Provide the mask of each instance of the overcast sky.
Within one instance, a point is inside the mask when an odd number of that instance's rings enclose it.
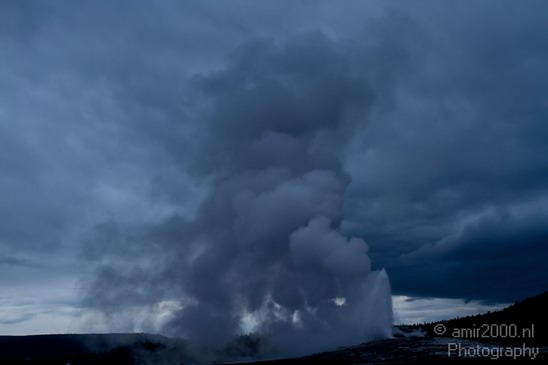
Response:
[[[387,268],[393,294],[398,295],[396,321],[435,319],[482,309],[540,293],[548,289],[548,40],[548,5],[543,1],[420,1],[416,2],[368,1],[0,1],[0,334],[98,330],[94,312],[116,313],[117,320],[104,330],[156,329],[169,322],[188,297],[213,299],[200,288],[221,285],[207,275],[245,277],[267,264],[285,262],[283,246],[295,254],[291,265],[312,266],[301,236],[334,238],[312,254],[321,255],[334,241],[368,253],[360,262],[351,251],[342,251],[329,270],[344,270],[351,285],[361,267]],[[217,269],[198,267],[192,260],[201,257]],[[250,287],[265,285],[259,279],[244,283]],[[242,244],[253,263],[239,254]],[[218,263],[230,257],[230,268]]]

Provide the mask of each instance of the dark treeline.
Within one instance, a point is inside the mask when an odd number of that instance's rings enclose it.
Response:
[[[445,325],[446,331],[442,336],[467,338],[471,337],[479,341],[492,342],[509,342],[537,344],[548,344],[547,330],[548,326],[548,317],[545,312],[548,307],[548,292],[517,302],[501,310],[468,316],[428,323],[421,323],[408,326],[413,329],[423,328],[429,335],[436,336],[435,327],[440,324]],[[464,331],[460,329],[469,329]]]

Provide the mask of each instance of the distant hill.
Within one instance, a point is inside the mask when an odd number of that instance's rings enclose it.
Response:
[[[164,364],[166,359],[178,359],[168,363],[179,364],[183,356],[185,345],[183,341],[159,335],[145,334],[57,334],[53,335],[7,336],[0,336],[0,364],[13,365],[25,364],[56,365],[93,365],[97,364],[106,365],[131,365],[139,363],[144,359],[151,364]]]
[[[459,334],[461,338],[471,338],[484,342],[508,342],[536,344],[548,346],[548,292],[523,300],[501,310],[475,315],[429,323],[415,324],[407,327],[414,329],[423,329],[428,335],[435,336],[454,337]],[[445,334],[436,333],[436,327],[440,332],[440,325],[445,327]]]

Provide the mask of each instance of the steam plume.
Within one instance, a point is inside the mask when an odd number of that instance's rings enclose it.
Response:
[[[220,350],[238,334],[253,332],[264,336],[273,354],[295,354],[332,348],[390,335],[391,319],[390,291],[386,272],[371,271],[367,245],[361,238],[343,236],[340,226],[343,215],[344,193],[351,180],[343,168],[344,153],[356,132],[365,126],[373,95],[369,87],[368,68],[355,48],[338,46],[321,34],[311,34],[281,45],[266,40],[244,45],[233,53],[228,65],[219,71],[195,77],[192,82],[192,138],[177,152],[183,154],[184,168],[196,178],[209,182],[207,196],[192,219],[175,217],[151,229],[137,240],[155,262],[154,268],[105,268],[90,286],[89,305],[114,311],[132,295],[136,303],[150,301],[149,296],[176,301],[181,306],[160,329],[163,333],[185,337],[202,349]],[[110,299],[100,290],[107,285]]]

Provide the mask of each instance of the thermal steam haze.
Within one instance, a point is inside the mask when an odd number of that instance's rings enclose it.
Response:
[[[250,317],[255,323],[252,331],[267,336],[273,349],[288,354],[313,352],[391,335],[391,290],[385,272],[372,272],[367,245],[362,238],[343,236],[340,228],[343,217],[344,194],[352,180],[341,163],[354,135],[366,127],[373,97],[363,65],[367,62],[367,51],[351,45],[337,44],[320,32],[291,37],[290,41],[257,40],[238,46],[222,69],[191,76],[189,94],[181,102],[188,113],[188,135],[173,146],[185,159],[179,163],[194,179],[207,181],[207,193],[193,215],[189,217],[174,214],[164,221],[144,228],[137,240],[130,241],[131,249],[154,259],[153,267],[121,262],[125,253],[118,253],[120,261],[100,268],[86,284],[85,305],[105,311],[108,317],[116,318],[133,304],[153,305],[159,300],[178,300],[182,307],[159,330],[172,336],[181,335],[206,348],[221,349],[243,330],[244,319]],[[109,245],[114,237],[110,226],[105,228],[105,245]],[[173,240],[160,239],[169,231]],[[344,298],[344,305],[337,305],[336,298]]]
[[[221,348],[238,333],[257,332],[267,337],[271,352],[300,353],[389,336],[391,319],[390,286],[396,299],[396,322],[445,318],[498,307],[547,290],[548,208],[548,5],[543,1],[344,1],[115,1],[44,1],[0,1],[0,334],[112,331],[146,331],[191,338],[198,347]]]

